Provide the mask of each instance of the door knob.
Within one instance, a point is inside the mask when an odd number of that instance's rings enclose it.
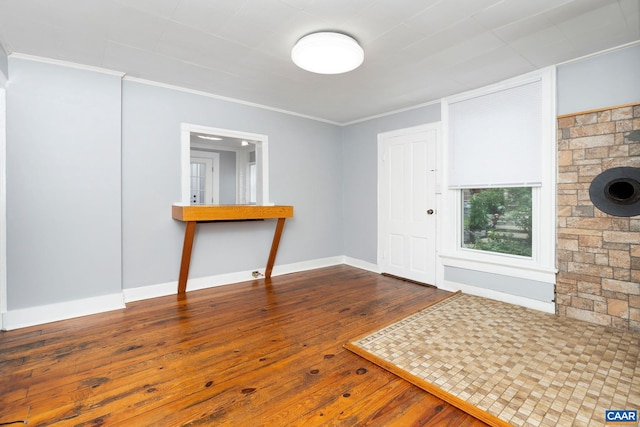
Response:
[[[428,215],[432,215],[434,212],[434,210],[432,209],[428,209],[427,212]]]

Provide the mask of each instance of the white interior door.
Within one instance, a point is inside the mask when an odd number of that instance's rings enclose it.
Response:
[[[190,204],[219,204],[219,155],[216,153],[205,153],[208,157],[200,157],[192,156],[190,163]]]
[[[437,152],[439,133],[439,125],[430,125],[379,135],[379,205],[378,210],[379,226],[378,247],[379,245],[378,263],[382,272],[429,284],[436,285],[436,194]]]

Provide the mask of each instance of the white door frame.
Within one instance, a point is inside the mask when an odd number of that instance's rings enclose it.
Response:
[[[7,312],[7,278],[6,227],[6,91],[2,84],[4,82],[0,81],[0,330],[4,329],[3,321],[5,313]]]
[[[220,154],[211,152],[204,151],[192,150],[191,153],[191,162],[198,159],[204,160],[207,164],[208,170],[207,182],[208,186],[206,197],[207,201],[211,200],[211,202],[205,204],[219,204],[220,180]]]
[[[384,214],[385,205],[386,201],[381,197],[383,193],[382,185],[384,185],[381,178],[384,176],[384,147],[385,141],[395,137],[420,133],[427,131],[437,131],[436,150],[437,155],[435,177],[436,175],[436,203],[434,209],[436,214],[441,213],[441,206],[442,190],[441,179],[443,144],[441,121],[427,124],[378,134],[378,170],[377,197],[378,201],[377,206],[377,265],[382,269],[384,252],[386,248],[384,236],[386,232],[382,219]],[[441,244],[441,227],[442,221],[437,221],[435,241],[436,247],[435,264],[436,268],[435,275],[435,281],[432,285],[437,286],[443,282],[444,272],[444,268],[438,256]]]

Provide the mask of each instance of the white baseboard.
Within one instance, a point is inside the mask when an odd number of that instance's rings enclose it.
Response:
[[[2,323],[3,330],[12,330],[32,326],[125,308],[124,303],[177,294],[177,281],[165,283],[126,289],[121,293],[28,308],[8,311],[2,314]],[[199,278],[189,279],[187,283],[187,291],[203,289],[246,281],[253,279],[252,272],[257,271],[264,275],[264,269],[257,269]],[[292,273],[346,263],[344,255],[314,260],[275,266],[272,272],[272,277]]]
[[[70,301],[15,310],[10,310],[3,314],[3,324],[4,330],[11,330],[79,317],[125,308],[123,293],[119,293],[95,297]]]
[[[350,266],[369,271],[375,273],[379,274],[381,272],[379,266],[376,264],[364,261],[358,259],[345,256],[343,259],[343,263]]]
[[[188,279],[187,284],[187,292],[253,280],[252,272],[257,271],[261,274],[264,274],[264,268],[257,268],[252,270]],[[178,281],[173,281],[167,283],[124,289],[124,302],[130,302],[165,296],[177,294]],[[274,266],[272,273],[272,277],[292,273],[331,266],[345,263],[343,256],[333,257]]]
[[[283,265],[275,265],[271,276],[287,274],[303,271],[343,264],[344,264],[344,256],[336,256],[334,257],[330,257],[313,260],[294,263]],[[264,270],[260,270],[262,274]]]
[[[11,330],[125,308],[124,303],[177,294],[177,281],[125,289],[121,293],[108,295],[47,305],[8,311],[2,314],[2,324],[5,330]],[[471,294],[523,306],[545,312],[555,313],[555,304],[551,302],[544,302],[449,281],[443,281],[438,288],[450,291],[461,291]],[[332,257],[275,266],[271,276],[276,276],[336,265],[344,264],[376,273],[380,273],[378,265],[354,258],[343,256]],[[187,291],[191,291],[253,280],[252,271],[258,271],[264,275],[264,269],[251,270],[198,278],[189,279],[187,283]]]
[[[522,306],[540,311],[555,314],[555,303],[535,300],[528,298],[513,295],[482,288],[445,280],[439,287],[441,289],[454,292],[459,291],[473,295],[479,296],[504,302]]]
[[[124,300],[126,303],[160,297],[176,294],[178,282],[176,281],[166,283],[123,289]]]

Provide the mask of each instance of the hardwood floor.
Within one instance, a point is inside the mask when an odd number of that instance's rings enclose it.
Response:
[[[0,423],[26,419],[30,425],[92,426],[105,425],[151,426],[209,425],[250,426],[365,426],[485,426],[481,422],[344,349],[345,342],[411,314],[448,293],[342,265],[271,278],[271,284],[258,280],[187,293],[183,301],[174,296],[129,303],[127,309],[18,330],[0,333]]]

